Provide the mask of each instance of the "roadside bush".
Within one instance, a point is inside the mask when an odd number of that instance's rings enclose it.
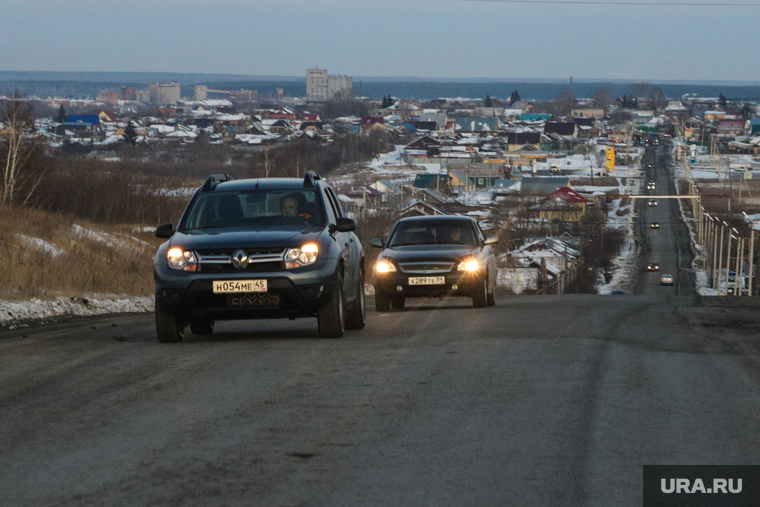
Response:
[[[595,288],[599,275],[598,270],[583,263],[582,263],[577,267],[576,276],[572,283],[568,285],[566,292],[568,293],[597,294],[596,286]]]
[[[277,145],[263,149],[252,154],[248,161],[250,176],[258,177],[302,177],[306,170],[314,170],[324,175],[345,164],[368,161],[377,156],[383,150],[388,148],[387,136],[383,133],[373,133],[368,136],[359,136],[352,134],[341,136],[336,136],[331,144],[323,144],[304,138],[298,140],[286,145]]]
[[[49,171],[38,186],[31,202],[34,206],[50,212],[67,214],[95,222],[113,224],[125,223],[156,224],[172,221],[176,222],[189,198],[164,195],[167,188],[171,189],[183,186],[183,181],[177,178],[148,177],[117,170],[98,161],[76,160],[68,163],[61,163],[57,170]]]
[[[365,255],[365,263],[367,271],[367,282],[371,283],[373,273],[372,268],[381,250],[371,246],[371,239],[376,238],[386,238],[392,226],[398,218],[395,214],[382,212],[374,214],[369,212],[364,212],[357,215],[355,219],[357,226],[356,233],[362,245]]]

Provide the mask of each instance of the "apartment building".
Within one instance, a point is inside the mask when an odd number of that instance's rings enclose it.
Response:
[[[157,106],[174,105],[181,99],[180,93],[181,87],[180,83],[174,82],[160,82],[158,83],[151,83],[148,88],[150,95],[150,103]]]
[[[336,98],[336,96],[349,96],[353,91],[353,78],[349,76],[328,75],[328,70],[316,68],[306,70],[307,84],[307,100],[311,102],[322,102]]]

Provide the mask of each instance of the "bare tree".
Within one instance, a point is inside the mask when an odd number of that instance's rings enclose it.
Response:
[[[0,100],[0,121],[4,122],[3,138],[5,151],[2,163],[2,192],[0,196],[0,205],[10,204],[19,200],[18,192],[21,187],[25,187],[26,195],[21,202],[26,204],[39,182],[39,177],[34,181],[29,181],[34,175],[26,170],[28,161],[35,149],[35,145],[29,135],[34,125],[34,118],[32,105],[25,99],[19,91],[15,90],[9,99]]]
[[[606,115],[607,110],[612,102],[612,91],[608,88],[599,88],[594,91],[593,99],[595,108],[599,109],[603,109]]]
[[[569,116],[573,108],[576,106],[577,102],[576,98],[570,89],[562,89],[554,100],[555,109],[552,113],[561,116]]]
[[[668,101],[663,91],[660,87],[653,87],[650,91],[648,99],[648,107],[651,107],[653,109],[658,109],[663,110],[667,105]]]
[[[636,83],[631,85],[630,88],[633,97],[637,99],[642,98],[647,98],[652,88],[650,84],[643,82],[641,83]]]

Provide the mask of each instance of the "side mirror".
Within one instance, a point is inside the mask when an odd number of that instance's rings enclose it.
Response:
[[[163,239],[169,238],[173,235],[174,231],[171,223],[168,223],[160,225],[156,228],[155,235],[158,238],[165,238]]]
[[[352,219],[343,217],[337,219],[337,223],[335,229],[340,232],[353,232],[356,228],[356,224]]]
[[[498,237],[496,236],[489,236],[485,238],[484,245],[490,245],[498,243]]]
[[[382,239],[383,238],[375,238],[371,240],[371,246],[374,247],[378,248],[382,248],[384,247],[384,243]]]

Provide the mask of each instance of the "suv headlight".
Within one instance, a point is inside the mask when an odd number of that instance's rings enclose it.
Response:
[[[480,266],[477,260],[473,259],[468,259],[470,260],[465,260],[459,263],[457,267],[457,271],[463,271],[474,272],[478,270]]]
[[[314,264],[316,262],[318,255],[318,246],[315,244],[308,244],[298,248],[289,248],[285,255],[285,264],[288,269]]]
[[[177,270],[196,271],[197,267],[197,259],[192,251],[185,251],[180,248],[175,247],[167,250],[167,263],[170,268]]]

